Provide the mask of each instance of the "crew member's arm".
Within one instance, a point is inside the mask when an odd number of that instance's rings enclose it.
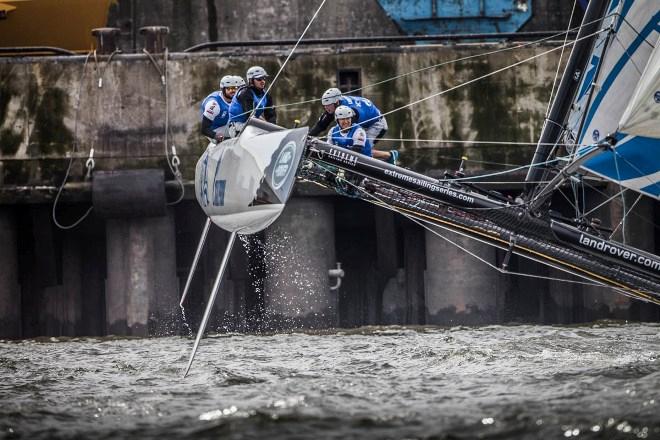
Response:
[[[317,136],[326,130],[331,123],[334,119],[334,115],[331,114],[324,111],[324,112],[321,116],[316,124],[309,130],[308,135],[313,136]]]
[[[366,141],[366,133],[363,128],[359,128],[353,133],[353,138],[352,151],[359,153],[363,153]]]
[[[203,113],[201,128],[201,133],[211,139],[216,139],[216,134],[212,128],[212,124],[214,119],[218,116],[220,112],[220,108],[218,103],[211,99],[206,104]]]

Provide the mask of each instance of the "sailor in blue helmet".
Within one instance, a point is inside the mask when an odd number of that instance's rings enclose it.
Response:
[[[355,96],[343,96],[341,91],[337,88],[330,88],[324,92],[321,98],[321,102],[324,108],[324,112],[321,116],[316,124],[308,133],[312,136],[317,136],[325,130],[326,130],[334,118],[337,107],[344,106],[351,108],[354,113],[354,120],[358,124],[365,130],[367,138],[374,146],[382,136],[383,137],[387,130],[387,123],[380,111],[369,99]],[[394,150],[390,151],[382,151],[373,149],[373,157],[395,164],[398,157],[398,151]]]
[[[220,79],[220,90],[214,92],[208,95],[203,101],[201,105],[202,122],[201,127],[201,133],[213,141],[220,142],[227,136],[227,128],[229,120],[229,108],[232,99],[239,87],[242,80],[239,76],[225,75]]]
[[[240,88],[233,98],[229,108],[230,122],[230,134],[232,137],[239,134],[254,109],[253,117],[260,118],[272,123],[276,123],[276,112],[274,106],[272,97],[265,92],[267,73],[261,66],[253,66],[248,69],[246,74],[247,86]]]
[[[334,112],[334,116],[338,124],[329,132],[327,140],[330,144],[345,148],[368,156],[372,156],[372,143],[367,137],[365,130],[359,125],[353,123],[355,116],[355,112],[349,106],[338,106]]]

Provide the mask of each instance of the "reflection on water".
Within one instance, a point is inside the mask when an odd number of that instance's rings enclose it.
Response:
[[[132,339],[120,338],[79,339],[51,338],[18,342],[0,342],[0,438],[315,438],[660,438],[660,325],[601,324],[577,327],[519,326],[494,326],[479,328],[415,328],[385,327],[321,332],[263,335],[226,334],[204,338],[188,379],[181,379],[193,341],[189,338]]]

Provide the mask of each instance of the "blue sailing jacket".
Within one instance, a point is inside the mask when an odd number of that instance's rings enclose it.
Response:
[[[266,106],[268,99],[265,95],[263,98],[259,96],[250,88],[245,88],[240,90],[235,94],[229,107],[229,122],[246,122],[250,113],[251,109],[244,109],[239,99],[239,94],[248,93],[248,92],[252,94],[253,106],[255,108],[254,117],[258,118],[262,115]]]
[[[330,143],[350,150],[354,150],[354,136],[358,129],[365,131],[358,125],[352,126],[345,135],[342,134],[341,127],[337,124],[332,130],[330,136]],[[357,151],[368,156],[372,156],[372,145],[370,140],[366,136],[366,132],[361,134],[364,136],[365,142],[364,147],[362,147],[362,151]]]
[[[214,131],[226,125],[229,121],[229,111],[230,105],[226,103],[220,94],[221,92],[216,91],[207,96],[201,104],[201,111],[202,117],[206,117],[212,121],[211,127]],[[206,109],[207,103],[212,100],[216,105]]]
[[[350,96],[344,96],[339,100],[339,105],[345,105],[355,110],[358,115],[358,119],[357,123],[364,128],[368,128],[379,120],[381,116],[381,112],[369,99],[360,97]]]

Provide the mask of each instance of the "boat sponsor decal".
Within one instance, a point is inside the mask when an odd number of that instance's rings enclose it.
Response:
[[[444,186],[440,185],[412,176],[397,172],[396,170],[385,169],[384,172],[386,175],[429,190],[433,192],[439,193],[470,204],[474,204],[475,198],[467,195]]]
[[[274,168],[273,167],[272,178],[273,188],[277,190],[281,188],[286,181],[291,172],[293,163],[294,162],[296,143],[293,141],[289,141],[282,149],[276,160]]]
[[[203,207],[207,207],[209,202],[208,197],[208,162],[209,156],[207,151],[204,155],[203,166],[203,171],[200,175],[199,187],[200,189],[200,200]]]
[[[224,206],[224,199],[226,184],[226,180],[222,179],[223,180],[219,179],[214,181],[214,191],[213,206]]]
[[[358,157],[350,153],[345,150],[343,151],[339,149],[331,148],[328,153],[328,156],[333,159],[344,164],[354,167],[357,163]]]
[[[582,233],[578,239],[580,244],[589,248],[598,250],[605,254],[607,254],[627,261],[631,263],[655,270],[656,271],[660,271],[660,261],[651,258],[622,247],[610,243],[604,240],[590,236],[588,236]]]

